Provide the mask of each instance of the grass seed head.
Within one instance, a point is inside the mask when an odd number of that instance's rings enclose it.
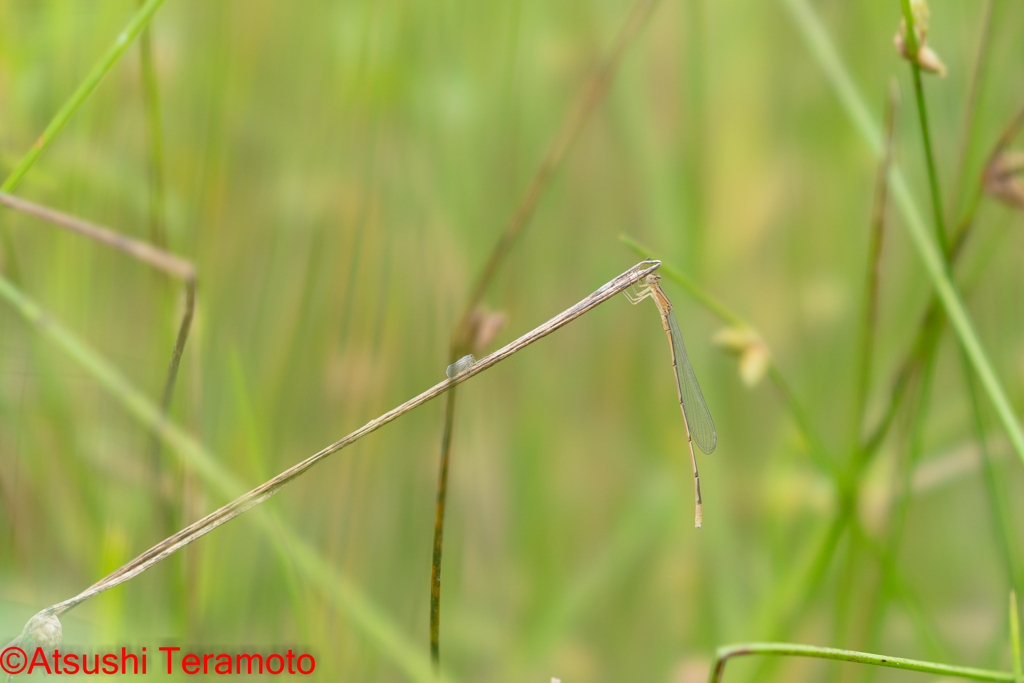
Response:
[[[898,53],[907,60],[916,62],[923,71],[938,74],[941,78],[946,76],[946,67],[938,56],[927,44],[927,32],[929,12],[927,5],[923,0],[911,0],[911,11],[913,18],[916,47],[916,53],[911,56],[906,39],[907,27],[905,18],[901,18],[899,28],[894,38],[894,44]]]

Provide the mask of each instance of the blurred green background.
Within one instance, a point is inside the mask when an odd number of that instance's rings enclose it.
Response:
[[[450,336],[472,285],[562,124],[631,10],[629,0],[470,2],[303,2],[167,0],[151,24],[164,147],[168,247],[198,265],[198,309],[171,414],[241,480],[254,486],[444,378]],[[711,339],[723,324],[665,279],[718,432],[718,449],[701,458],[705,528],[692,528],[692,482],[664,335],[655,308],[614,299],[459,389],[444,553],[441,652],[447,673],[466,681],[703,681],[714,647],[743,640],[779,639],[1007,669],[1007,576],[992,522],[955,337],[944,333],[897,566],[899,581],[874,643],[868,633],[881,571],[872,545],[884,546],[912,441],[906,408],[860,484],[856,516],[867,538],[849,532],[822,546],[840,505],[831,480],[812,465],[806,442],[770,381],[749,388]],[[545,190],[535,214],[484,300],[509,316],[492,349],[537,326],[640,260],[618,240],[626,232],[754,324],[837,464],[847,462],[855,437],[856,363],[876,162],[850,122],[782,3],[662,0],[627,50],[608,93]],[[4,304],[0,306],[0,641],[7,642],[37,610],[69,597],[163,538],[146,430],[78,366]],[[197,648],[298,646],[316,654],[321,678],[360,681],[408,680],[385,646],[330,600],[244,516],[210,534],[158,568],[81,606],[62,619],[68,645],[183,642]],[[416,657],[427,658],[430,557],[444,401],[434,401],[341,452],[275,497],[269,506],[387,617]],[[9,231],[25,291],[157,400],[183,302],[179,284],[115,252],[4,207],[0,228]],[[16,194],[149,240],[151,141],[137,44],[133,44],[31,171]],[[6,0],[0,4],[0,176],[6,177],[137,9],[137,3]],[[948,65],[948,78],[924,77],[939,173],[948,204],[973,186],[991,146],[1024,98],[1024,5],[997,0],[974,137],[959,190],[957,166],[984,4],[933,0],[928,43]],[[973,319],[1018,415],[1024,413],[1024,237],[1021,214],[985,198],[957,276]],[[813,3],[879,122],[890,78],[901,83],[895,150],[930,226],[932,217],[909,69],[892,48],[900,4],[826,1]],[[881,264],[880,314],[867,424],[873,426],[930,295],[930,283],[895,211],[889,212]],[[984,397],[987,440],[1012,524],[1024,530],[1024,472]],[[758,661],[731,665],[729,680],[857,680],[863,669],[793,659],[760,671]],[[180,527],[226,501],[164,450]],[[909,680],[910,674],[881,670],[879,680]]]

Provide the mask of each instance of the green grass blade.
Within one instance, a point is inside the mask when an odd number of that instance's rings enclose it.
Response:
[[[1011,682],[1015,679],[1011,673],[950,665],[853,651],[786,643],[749,643],[718,648],[709,677],[709,683],[720,683],[726,662],[730,659],[738,656],[759,655],[792,656],[841,661],[969,679],[985,681],[1004,681]]]
[[[163,4],[164,0],[148,0],[144,6],[140,8],[69,99],[57,113],[29,151],[25,154],[0,188],[4,192],[13,192],[28,171],[52,141],[61,131],[133,41],[148,24],[154,13]]]
[[[894,164],[889,170],[889,182],[893,198],[903,217],[905,225],[954,328],[1000,419],[1019,458],[1024,464],[1024,435],[1007,397],[985,353],[955,286],[951,280],[944,259],[930,234],[901,169]],[[883,152],[882,136],[825,29],[806,0],[781,0],[790,12],[814,56],[818,61],[855,126],[876,156],[880,158]]]

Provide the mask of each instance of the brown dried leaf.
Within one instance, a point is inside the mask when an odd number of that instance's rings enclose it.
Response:
[[[1024,210],[1024,180],[1019,176],[1024,169],[1024,152],[1005,151],[996,155],[986,169],[984,175],[984,186],[986,191],[995,198],[1011,206]]]

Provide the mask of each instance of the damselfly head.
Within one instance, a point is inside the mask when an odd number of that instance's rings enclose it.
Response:
[[[660,279],[660,275],[655,273],[651,273],[646,276],[645,280],[646,284],[651,285],[655,285],[659,283]]]

